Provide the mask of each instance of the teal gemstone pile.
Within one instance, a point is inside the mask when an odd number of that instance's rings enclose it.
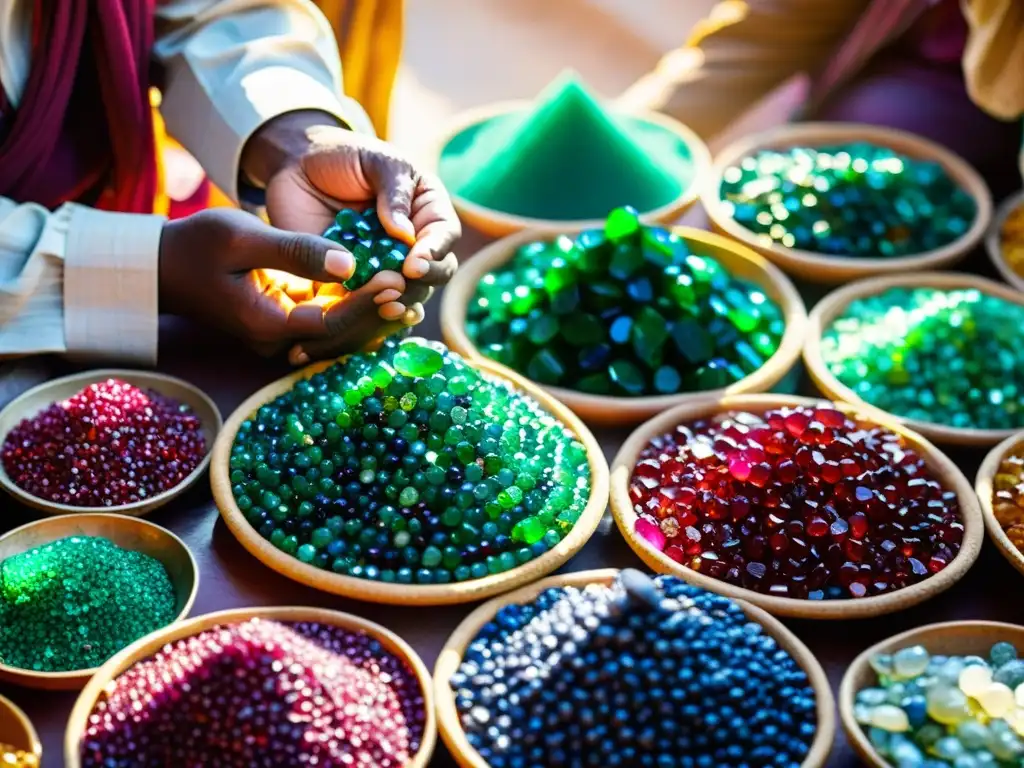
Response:
[[[720,194],[725,210],[739,224],[760,236],[766,243],[828,255],[854,257],[895,257],[912,255],[938,249],[966,234],[976,215],[976,202],[938,163],[911,158],[885,147],[864,142],[822,147],[794,147],[780,151],[763,150],[746,157],[724,171]]]
[[[1004,429],[1024,427],[1024,347],[1019,330],[1024,327],[1024,306],[972,289],[892,288],[878,294],[853,301],[826,331],[821,342],[821,358],[831,373],[866,402],[898,416],[960,428]]]
[[[634,209],[622,208],[611,212],[603,230],[587,230],[573,239],[564,236],[522,246],[509,261],[482,279],[467,309],[466,332],[484,355],[521,372],[536,382],[594,394],[632,397],[723,388],[759,369],[777,350],[786,325],[779,307],[759,287],[732,276],[714,257],[693,254],[682,237],[665,229],[641,224]]]
[[[276,547],[303,562],[341,574],[386,582],[436,584],[466,581],[508,571],[551,550],[573,529],[590,497],[590,471],[585,448],[563,424],[532,399],[503,380],[481,372],[439,344],[412,338],[404,341],[388,340],[378,352],[356,354],[299,383],[240,425],[229,463],[234,498],[250,524]]]
[[[324,233],[324,237],[340,244],[352,253],[356,264],[355,273],[342,284],[349,290],[355,290],[361,287],[381,271],[401,272],[409,247],[400,241],[392,239],[380,222],[375,210],[371,208],[362,213],[353,209],[346,208],[339,211],[334,222]]]

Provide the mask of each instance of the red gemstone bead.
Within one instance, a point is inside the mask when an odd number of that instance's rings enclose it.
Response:
[[[955,492],[944,490],[919,455],[901,442],[901,438],[874,425],[853,423],[839,408],[824,407],[775,410],[762,416],[745,413],[727,413],[683,426],[653,441],[642,453],[629,489],[639,518],[637,531],[657,549],[670,552],[671,559],[725,581],[770,594],[815,599],[885,593],[914,583],[943,568],[955,557],[964,536]]]

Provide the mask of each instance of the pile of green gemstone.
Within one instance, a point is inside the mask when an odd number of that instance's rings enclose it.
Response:
[[[903,648],[890,655],[878,655],[869,660],[878,677],[878,685],[860,690],[856,695],[853,712],[874,747],[890,764],[899,768],[1019,768],[1024,762],[1024,661],[1019,660],[1017,649],[1010,643],[1000,642],[993,645],[986,656],[932,655],[921,645]]]
[[[826,331],[821,342],[821,357],[831,373],[866,402],[901,417],[962,428],[1004,429],[1024,427],[1024,347],[1019,330],[1024,327],[1024,307],[975,289],[893,288],[852,302]]]
[[[346,575],[387,582],[437,584],[474,579],[507,571],[536,558],[558,544],[577,522],[590,497],[590,471],[585,448],[561,422],[507,382],[480,372],[440,344],[412,338],[404,341],[389,340],[378,352],[356,354],[299,383],[240,425],[229,463],[235,501],[253,527],[279,549],[305,563]]]
[[[966,234],[976,215],[976,202],[935,162],[915,159],[878,145],[856,143],[824,147],[794,147],[780,151],[762,150],[724,170],[720,194],[725,212],[741,225],[759,235],[767,243],[829,255],[855,257],[889,257],[913,255],[943,247]]]
[[[353,209],[346,208],[339,211],[334,222],[324,233],[324,237],[342,245],[353,254],[356,265],[355,273],[342,284],[351,291],[362,287],[380,271],[392,271],[400,273],[409,250],[407,245],[390,237],[380,222],[375,209],[371,208],[361,213]]]
[[[176,617],[176,592],[162,563],[140,552],[124,550],[106,538],[78,536],[57,540],[5,559],[0,566],[0,662],[17,668],[48,672],[79,670],[99,666],[116,653],[139,638],[171,623]]]
[[[662,228],[642,225],[633,209],[623,208],[612,211],[603,230],[586,230],[573,240],[565,236],[522,246],[507,263],[483,278],[467,310],[466,332],[483,354],[522,373],[537,382],[600,395],[637,396],[723,388],[759,369],[778,348],[785,326],[780,308],[760,288],[730,275],[714,258],[693,254],[681,237]]]

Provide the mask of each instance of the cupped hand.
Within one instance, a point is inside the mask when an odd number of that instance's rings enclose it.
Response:
[[[165,224],[160,241],[159,262],[160,311],[183,315],[238,336],[261,352],[276,352],[299,342],[339,354],[360,350],[383,335],[403,327],[402,321],[382,324],[378,311],[380,298],[407,293],[406,279],[393,272],[381,272],[355,292],[326,290],[308,300],[294,300],[285,283],[276,278],[272,271],[285,272],[315,283],[337,284],[352,276],[355,267],[352,255],[334,243],[319,236],[278,229],[243,211],[228,209],[211,209]],[[299,363],[309,360],[292,354],[293,361]]]
[[[252,141],[253,147],[242,160],[255,168],[256,175],[265,177],[267,213],[272,224],[283,229],[320,234],[331,225],[338,210],[347,207],[360,209],[375,206],[383,226],[392,237],[411,246],[403,267],[403,275],[409,282],[402,303],[410,308],[428,298],[433,287],[445,284],[455,272],[458,264],[451,250],[462,229],[447,191],[435,176],[418,171],[395,147],[374,137],[326,123],[315,113],[294,113],[270,122]],[[278,147],[278,152],[269,152],[266,147]],[[274,160],[266,160],[265,155],[276,155]],[[382,309],[392,302],[382,302]]]

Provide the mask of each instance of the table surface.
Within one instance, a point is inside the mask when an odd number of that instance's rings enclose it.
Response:
[[[241,547],[221,519],[204,480],[185,495],[147,518],[176,532],[189,545],[200,567],[200,588],[192,616],[233,607],[295,605],[320,606],[354,613],[384,624],[405,638],[431,668],[450,633],[475,605],[428,608],[408,608],[374,605],[348,600],[299,585],[268,569]],[[820,660],[835,691],[848,664],[865,648],[893,634],[928,623],[978,618],[1024,624],[1024,603],[1014,591],[1021,577],[987,539],[979,560],[958,584],[931,600],[898,613],[874,619],[831,622],[784,620]],[[169,320],[162,325],[160,371],[187,379],[205,390],[219,406],[225,419],[252,392],[288,372],[281,364],[260,359],[221,337]],[[33,721],[43,742],[43,768],[63,766],[63,738],[67,718],[77,692],[44,692],[0,684],[0,693],[18,703]],[[609,512],[588,544],[563,568],[561,572],[608,567],[644,567],[619,534]],[[0,373],[0,404],[9,400],[18,390],[72,370],[63,362],[48,360],[24,363],[6,375]],[[860,764],[838,727],[828,767],[846,768]],[[0,524],[0,533],[33,519],[27,509],[5,499]],[[984,450],[950,450],[949,454],[972,483]],[[629,429],[597,429],[593,429],[610,463]],[[440,339],[437,317],[440,301],[434,297],[421,335]],[[455,765],[440,739],[430,766],[448,768]],[[460,254],[472,254],[481,240],[475,237],[463,239]],[[801,286],[809,307],[822,289]],[[974,260],[975,271],[989,272],[983,260]]]

